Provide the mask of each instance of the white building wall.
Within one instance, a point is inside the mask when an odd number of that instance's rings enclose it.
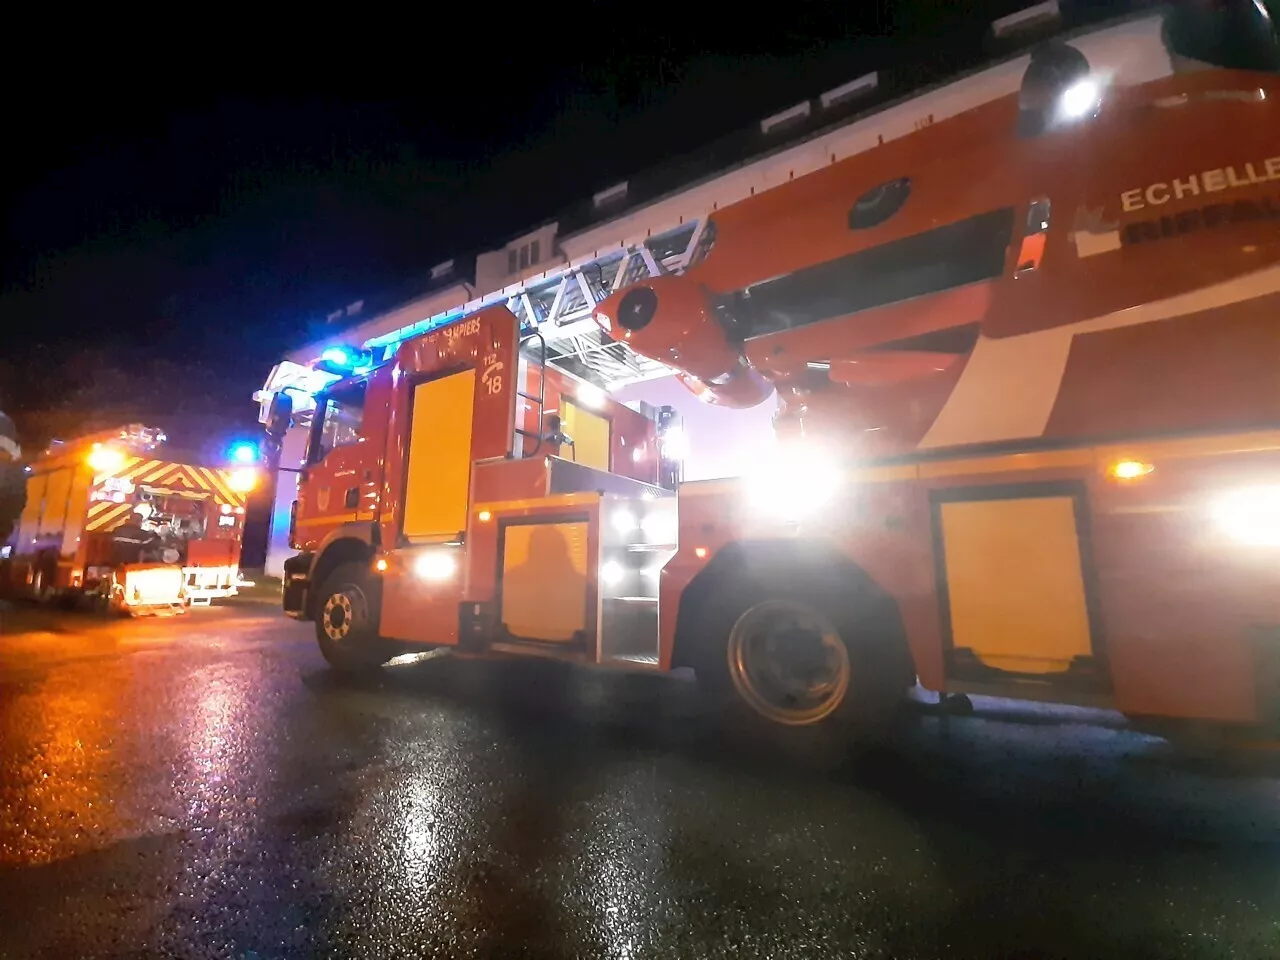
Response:
[[[557,252],[556,239],[559,223],[551,222],[509,242],[501,249],[480,254],[476,260],[476,290],[482,295],[494,292],[522,280],[535,277],[551,266],[562,266],[565,258]],[[450,304],[455,308],[459,303]]]
[[[618,389],[611,394],[621,402],[640,401],[656,406],[670,405],[682,415],[688,450],[684,477],[686,481],[714,479],[741,475],[771,442],[773,435],[773,418],[777,408],[776,395],[753,408],[737,410],[713,406],[699,400],[673,376],[631,384]]]

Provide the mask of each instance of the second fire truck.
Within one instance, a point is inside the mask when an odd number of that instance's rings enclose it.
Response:
[[[163,432],[136,424],[53,444],[27,467],[26,503],[13,538],[6,587],[17,596],[38,600],[86,597],[117,613],[182,612],[189,606],[237,594],[241,546],[248,492],[257,484],[256,471],[249,467],[232,470],[198,465],[166,451]]]

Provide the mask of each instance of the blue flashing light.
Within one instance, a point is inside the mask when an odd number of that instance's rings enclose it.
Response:
[[[232,445],[229,452],[231,460],[238,463],[247,464],[257,462],[259,455],[259,451],[257,445],[251,442],[243,441]]]
[[[351,358],[347,350],[342,347],[329,347],[324,350],[321,356],[323,361],[342,367],[347,367],[351,365]]]
[[[369,349],[345,345],[334,345],[324,349],[315,365],[316,369],[342,377],[368,372],[373,367],[373,355]]]

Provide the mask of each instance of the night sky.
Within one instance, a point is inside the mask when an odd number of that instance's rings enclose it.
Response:
[[[3,287],[0,303],[0,401],[36,443],[95,412],[160,418],[171,431],[218,432],[253,426],[251,395],[281,352],[305,340],[309,325],[333,309],[412,279],[457,252],[493,246],[596,190],[894,58],[934,56],[957,44],[978,42],[989,19],[1026,3],[916,1],[903,3],[803,2],[760,8],[714,4],[741,17],[680,15],[679,8],[575,2],[541,6],[522,17],[493,6],[422,7],[410,20],[386,11],[373,18],[302,22],[320,8],[297,8],[297,22],[187,18],[137,24],[80,22],[72,40],[53,22],[28,31],[33,50],[4,64],[7,155]],[[48,44],[37,71],[30,58]]]

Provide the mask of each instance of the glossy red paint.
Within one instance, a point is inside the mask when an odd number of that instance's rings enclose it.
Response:
[[[399,349],[394,363],[384,367],[391,381],[391,394],[385,417],[388,425],[379,537],[384,545],[400,544],[407,473],[409,426],[414,386],[423,381],[472,367],[476,370],[471,449],[471,462],[509,455],[515,435],[514,410],[518,341],[518,321],[505,307],[493,307],[422,337],[406,341]]]

